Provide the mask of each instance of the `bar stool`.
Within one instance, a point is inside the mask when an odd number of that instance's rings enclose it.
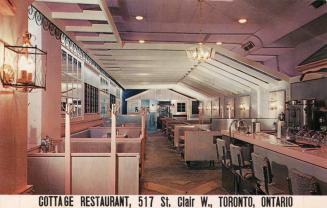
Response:
[[[228,147],[225,140],[218,138],[216,140],[217,155],[218,161],[219,162],[221,163],[221,169],[220,174],[221,172],[220,182],[218,178],[218,183],[221,183],[223,188],[229,192],[231,192],[229,193],[235,192],[235,179],[234,174],[231,168],[230,153],[227,147]]]
[[[289,194],[300,195],[319,195],[321,194],[319,184],[316,178],[310,175],[305,174],[294,168],[290,170],[289,175],[288,181],[289,187]]]
[[[253,173],[257,181],[257,185],[258,191],[257,193],[263,193],[269,195],[279,195],[286,194],[281,190],[276,187],[272,180],[273,177],[270,162],[268,158],[254,153],[251,153],[252,162],[253,166]]]
[[[219,163],[221,160],[222,165],[224,165],[226,167],[230,167],[231,163],[230,165],[230,157],[228,153],[227,146],[225,140],[218,138],[216,140],[217,152],[217,156]]]
[[[234,188],[235,186],[235,194],[240,193],[240,188],[241,182],[247,182],[245,181],[251,179],[253,175],[250,161],[248,161],[244,160],[244,158],[242,148],[241,146],[237,146],[232,144],[230,144],[231,164],[231,165],[235,179],[234,182],[235,180]]]

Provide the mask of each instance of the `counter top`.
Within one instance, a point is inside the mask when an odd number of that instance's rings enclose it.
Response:
[[[321,146],[321,148],[314,149],[300,148],[299,146],[291,144],[283,144],[276,136],[263,133],[247,134],[233,131],[231,136],[236,139],[270,150],[290,157],[321,167],[327,169],[327,146]],[[221,133],[226,136],[229,136],[229,130],[222,130]]]

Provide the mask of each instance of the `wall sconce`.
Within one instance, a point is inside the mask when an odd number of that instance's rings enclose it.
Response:
[[[269,107],[270,105],[269,109],[272,111],[277,111],[283,109],[283,108],[282,104],[278,101],[270,101]]]
[[[240,104],[239,108],[241,111],[245,111],[246,109],[245,105],[244,104]]]
[[[278,109],[278,108],[275,104],[271,104],[270,109],[270,110],[274,111]]]
[[[13,46],[6,44],[4,46],[4,58],[3,65],[1,68],[0,79],[4,87],[10,87],[28,89],[33,90],[31,89],[37,88],[46,89],[46,71],[47,53],[43,51],[36,46],[32,46],[31,41],[32,34],[26,32],[22,38],[23,42],[22,46]]]
[[[232,111],[233,109],[233,107],[229,104],[226,105],[226,110],[228,111]]]

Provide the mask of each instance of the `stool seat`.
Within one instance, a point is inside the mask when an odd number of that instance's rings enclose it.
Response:
[[[272,171],[269,159],[268,158],[258,154],[254,153],[251,154],[253,165],[254,175],[257,181],[257,187],[259,192],[262,193],[269,195],[283,195],[287,194],[286,192],[278,188],[276,184],[274,183],[272,179],[273,179]]]
[[[236,173],[241,176],[245,179],[249,179],[253,177],[252,169],[246,168],[242,168],[241,172],[240,170],[235,170]]]
[[[231,162],[230,159],[226,159],[225,161],[224,160],[222,160],[222,164],[225,165],[226,167],[230,167],[231,166]],[[225,162],[226,161],[226,162]]]
[[[244,166],[246,166],[250,167],[251,166],[251,162],[250,161],[246,161],[245,159],[244,164]]]
[[[255,186],[253,186],[251,181],[253,181],[253,174],[250,161],[246,160],[244,160],[244,150],[243,152],[244,147],[231,144],[230,145],[231,165],[232,170],[234,174],[235,180],[235,194],[240,194],[249,193],[253,192],[248,190],[255,190]]]
[[[217,156],[219,162],[220,160],[222,164],[226,166],[224,167],[231,167],[231,162],[229,152],[227,148],[225,140],[217,138],[219,139],[216,139]]]

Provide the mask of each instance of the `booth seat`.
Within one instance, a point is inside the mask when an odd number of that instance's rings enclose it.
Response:
[[[126,139],[117,139],[117,156],[118,178],[116,184],[110,180],[114,169],[113,167],[110,150],[110,139],[97,139],[75,138],[71,142],[71,162],[72,194],[82,195],[89,194],[104,194],[108,195],[113,194],[112,187],[117,185],[118,189],[118,194],[128,195],[129,194],[139,194],[140,170],[140,162],[141,140],[140,138],[134,140]],[[28,180],[28,184],[33,184],[35,192],[35,194],[52,194],[59,195],[64,194],[65,155],[63,145],[59,143],[58,152],[54,153],[29,153],[27,161],[28,165],[27,174]]]
[[[191,161],[208,161],[212,162],[217,160],[217,154],[216,149],[215,138],[220,135],[220,131],[205,131],[202,130],[198,131],[185,131],[184,142],[184,160],[189,166]]]

